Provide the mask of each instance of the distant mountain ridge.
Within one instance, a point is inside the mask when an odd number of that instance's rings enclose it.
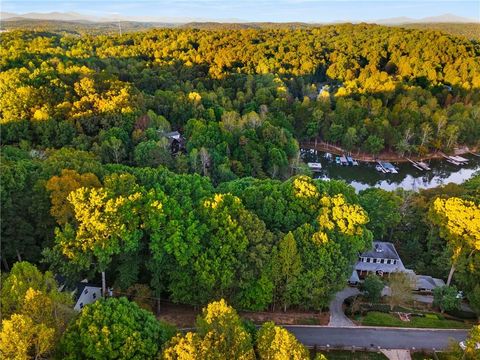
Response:
[[[110,15],[101,17],[93,15],[82,14],[74,12],[70,12],[66,13],[58,12],[41,13],[35,12],[21,14],[6,12],[0,12],[0,19],[3,21],[24,19],[45,20],[70,21],[107,22],[119,21],[140,22],[155,22],[177,24],[198,23],[216,23],[257,24],[265,22],[251,22],[240,19],[209,19],[189,17],[172,17],[150,16],[145,17],[132,16]],[[406,17],[397,17],[384,19],[370,20],[357,20],[353,21],[348,19],[326,22],[318,22],[304,23],[305,25],[324,24],[347,23],[345,22],[358,23],[362,22],[369,23],[374,23],[382,25],[395,25],[419,23],[480,23],[480,18],[475,19],[463,17],[452,14],[441,14],[443,15],[433,16],[417,19]],[[298,22],[290,22],[297,24],[301,24]]]
[[[402,24],[423,23],[476,23],[480,22],[480,19],[476,19],[463,17],[452,14],[442,14],[442,15],[426,17],[418,19],[411,18],[407,17],[400,17],[384,19],[375,20],[370,22],[382,25],[398,25]]]
[[[239,19],[212,19],[189,17],[171,17],[149,16],[137,17],[139,16],[123,16],[114,14],[102,17],[93,15],[82,14],[74,12],[63,13],[59,12],[40,13],[36,12],[21,14],[6,12],[0,12],[0,19],[3,21],[24,19],[41,20],[70,21],[106,22],[122,21],[135,22],[154,22],[178,24],[182,24],[194,22],[210,22],[235,23],[242,23],[246,21]]]

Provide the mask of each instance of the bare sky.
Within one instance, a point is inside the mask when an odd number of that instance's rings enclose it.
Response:
[[[39,12],[75,12],[100,17],[108,17],[117,14],[123,17],[136,17],[136,20],[157,18],[194,18],[199,19],[284,22],[289,21],[316,22],[327,22],[339,20],[348,21],[359,21],[401,17],[419,18],[444,14],[448,13],[480,21],[480,1],[442,0],[433,1],[419,0],[379,0],[375,1],[351,0],[243,0],[141,0],[119,0],[115,1],[99,0],[55,1],[27,0],[0,0],[2,11],[18,13]]]

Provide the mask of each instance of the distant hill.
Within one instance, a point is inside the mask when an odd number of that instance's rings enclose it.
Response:
[[[68,17],[72,20],[31,19],[20,17],[16,14],[3,12],[2,16],[1,29],[13,30],[18,29],[24,29],[75,34],[86,33],[96,34],[107,33],[126,32],[140,31],[153,28],[189,28],[209,30],[217,30],[266,29],[302,29],[330,25],[334,23],[329,24],[294,22],[283,23],[267,22],[229,22],[199,21],[183,23],[151,21],[138,21],[112,20],[92,21],[86,19],[84,15],[73,13],[57,13],[41,14],[48,18],[57,14],[62,17]],[[471,40],[480,40],[480,22],[463,22],[467,19],[450,15],[443,15],[436,17],[424,18],[422,23],[417,20],[404,17],[393,18],[375,21],[378,25],[389,26],[398,26],[407,28],[429,30],[438,30],[452,35],[463,36]],[[446,22],[439,23],[431,22],[437,19],[458,20],[458,23]],[[36,12],[22,15],[23,16],[31,15],[35,16]],[[343,23],[339,21],[334,24]]]
[[[178,26],[178,24],[155,23],[139,22],[114,22],[100,22],[78,21],[64,21],[44,20],[32,19],[12,18],[2,22],[1,27],[2,29],[11,30],[28,30],[43,31],[68,34],[75,34],[79,35],[83,33],[96,34],[104,34],[117,33],[121,30],[124,33],[139,31],[155,28],[169,28]]]
[[[54,12],[42,13],[34,12],[21,14],[6,12],[0,12],[0,19],[4,21],[24,19],[39,20],[62,21],[72,21],[76,22],[83,21],[98,23],[122,21],[129,22],[149,23],[176,24],[183,24],[193,22],[207,22],[216,21],[216,19],[209,19],[189,17],[176,17],[154,16],[126,16],[116,15],[100,16],[84,14],[73,12],[64,13],[60,12]],[[240,19],[222,19],[221,23],[241,23],[245,21]]]
[[[22,14],[11,13],[7,12],[0,12],[0,18],[3,20],[11,20],[26,19],[45,20],[68,21],[98,21],[99,19],[98,17],[71,12],[70,13],[56,12],[42,13],[34,12]]]
[[[241,19],[223,19],[184,17],[144,16],[140,17],[136,16],[126,16],[116,15],[100,16],[76,13],[77,12],[54,12],[44,13],[34,12],[21,14],[6,12],[0,12],[0,17],[3,21],[11,19],[17,20],[22,19],[48,20],[59,21],[71,21],[110,22],[121,21],[147,23],[158,23],[174,25],[180,24],[197,28],[214,26],[218,28],[218,24],[235,24],[236,27],[248,28],[269,27],[277,27],[280,23],[266,22],[247,22]],[[383,25],[395,25],[417,23],[480,23],[480,18],[467,18],[451,14],[442,14],[442,15],[427,17],[418,19],[407,17],[397,17],[384,19],[370,20],[354,20],[342,19],[337,21],[327,22],[331,24],[346,23],[357,23],[361,22],[372,23]],[[325,22],[311,23],[289,22],[291,23],[282,23],[281,27],[305,27],[313,25],[325,24]]]
[[[247,29],[275,29],[279,28],[284,29],[294,29],[307,28],[321,25],[310,24],[299,22],[278,23],[270,22],[259,22],[237,23],[231,23],[209,22],[192,22],[185,24],[181,25],[182,28],[208,29],[230,29],[234,30]]]
[[[414,23],[410,24],[404,24],[399,26],[406,28],[418,29],[427,30],[436,30],[453,35],[466,37],[467,39],[480,41],[480,23]]]
[[[406,17],[400,17],[374,20],[365,22],[370,23],[374,23],[384,25],[397,25],[419,23],[425,24],[428,23],[480,23],[480,19],[468,18],[459,16],[452,14],[443,14],[438,16],[434,16],[417,19]]]

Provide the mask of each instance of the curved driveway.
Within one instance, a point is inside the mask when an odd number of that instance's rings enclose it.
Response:
[[[337,327],[350,327],[356,325],[344,314],[343,307],[343,303],[346,298],[360,294],[360,291],[356,288],[348,287],[335,294],[334,298],[331,302],[329,306],[330,312],[330,318],[328,326]]]

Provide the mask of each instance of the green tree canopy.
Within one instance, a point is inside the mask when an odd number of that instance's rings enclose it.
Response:
[[[58,351],[62,358],[67,359],[129,359],[133,358],[144,359],[151,359],[155,357],[163,345],[172,335],[171,327],[158,321],[151,313],[138,307],[134,302],[130,302],[125,298],[111,298],[99,300],[83,308],[78,318],[69,325],[61,340]]]

